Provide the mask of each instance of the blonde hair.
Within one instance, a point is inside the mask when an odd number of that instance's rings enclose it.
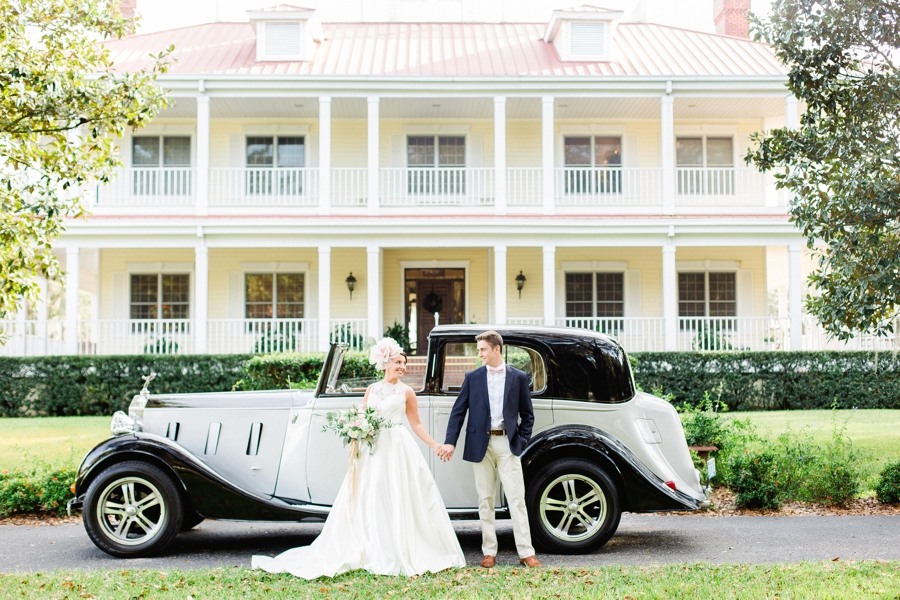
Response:
[[[475,337],[476,342],[481,341],[485,341],[493,347],[503,347],[503,340],[501,335],[495,331],[490,330],[482,333]]]

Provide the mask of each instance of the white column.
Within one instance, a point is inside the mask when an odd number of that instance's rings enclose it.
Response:
[[[48,329],[48,311],[49,283],[45,277],[39,275],[38,282],[40,288],[38,300],[36,307],[36,320],[37,318],[36,340],[37,346],[36,353],[42,355],[46,355],[47,351]]]
[[[331,112],[332,100],[330,96],[321,96],[319,100],[319,137],[318,141],[319,169],[319,183],[318,214],[325,215],[330,214],[331,186],[331,139],[332,135],[331,126]]]
[[[663,95],[660,102],[661,116],[660,150],[662,174],[662,201],[664,214],[674,214],[675,210],[676,184],[676,172],[674,126],[674,98],[670,95]]]
[[[543,294],[544,324],[547,326],[556,326],[556,273],[555,246],[543,246]]]
[[[542,108],[541,132],[542,154],[542,180],[543,214],[548,215],[554,214],[555,210],[554,160],[554,97],[546,96],[541,98]]]
[[[367,336],[377,341],[383,337],[384,328],[382,323],[383,317],[383,310],[382,306],[383,298],[382,253],[381,248],[377,246],[367,246],[367,272],[366,276],[367,296],[367,317],[368,321]]]
[[[319,271],[318,290],[318,345],[320,351],[328,351],[330,347],[330,335],[331,331],[330,320],[331,276],[331,246],[320,246],[318,249],[318,267]]]
[[[677,284],[676,259],[676,246],[670,243],[662,247],[662,286],[664,347],[666,351],[677,351],[678,315]]]
[[[80,252],[78,247],[66,249],[65,297],[66,301],[65,316],[65,353],[70,354],[78,354],[78,321],[80,274]]]
[[[506,324],[507,316],[507,248],[505,245],[499,245],[494,247],[494,319],[494,323],[500,325]]]
[[[195,291],[194,295],[195,303],[193,324],[194,352],[198,354],[203,354],[207,352],[208,311],[209,268],[208,246],[196,246],[195,251],[195,270],[194,279]]]
[[[795,351],[802,350],[802,296],[803,290],[801,268],[801,245],[792,243],[788,248],[789,275],[788,294],[788,310],[790,322],[790,333],[791,341],[790,350]]]
[[[210,142],[210,98],[204,94],[197,97],[197,145],[196,154],[197,158],[196,175],[196,214],[201,216],[208,215],[209,197]]]
[[[507,212],[506,176],[506,97],[498,96],[494,98],[494,161],[495,175],[494,179],[495,205],[495,214],[504,216]]]
[[[380,122],[379,97],[373,96],[367,99],[368,110],[367,115],[368,123],[367,135],[368,193],[368,215],[377,215],[379,211],[379,129]]]
[[[792,95],[790,95],[785,98],[785,127],[789,129],[795,129],[799,127],[799,119],[798,102],[797,98]]]

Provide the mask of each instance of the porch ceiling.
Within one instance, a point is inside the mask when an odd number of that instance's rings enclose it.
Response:
[[[741,98],[686,98],[676,97],[674,104],[674,115],[676,119],[736,119],[759,118],[783,116],[785,112],[785,101],[783,97]]]

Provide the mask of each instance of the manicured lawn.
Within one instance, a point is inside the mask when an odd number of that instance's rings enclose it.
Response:
[[[11,470],[17,467],[27,469],[41,461],[64,466],[76,466],[87,451],[99,442],[109,437],[110,416],[92,417],[83,417],[6,418],[0,420],[0,469]]]
[[[785,431],[799,431],[807,428],[817,441],[826,440],[831,436],[835,418],[839,425],[846,423],[846,433],[856,447],[868,453],[872,461],[871,468],[877,473],[887,464],[900,461],[900,410],[882,409],[870,409],[866,410],[836,410],[776,411],[742,412],[726,413],[738,418],[748,419],[756,425],[760,433],[773,439]]]
[[[494,600],[498,598],[688,598],[701,600],[726,597],[754,599],[771,598],[791,599],[896,598],[900,595],[900,562],[806,563],[787,565],[716,565],[704,564],[659,566],[547,569],[536,571],[508,568],[487,570],[470,568],[412,579],[401,577],[379,577],[366,574],[350,574],[309,583],[284,574],[275,576],[239,568],[190,571],[144,571],[127,569],[111,571],[64,571],[40,574],[0,574],[0,598],[191,598],[195,599],[252,597],[279,598],[481,598]]]

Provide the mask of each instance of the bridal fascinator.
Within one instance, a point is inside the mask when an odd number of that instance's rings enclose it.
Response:
[[[391,360],[402,353],[403,351],[399,344],[393,338],[383,338],[372,347],[370,351],[369,362],[374,365],[378,371],[385,371]]]

